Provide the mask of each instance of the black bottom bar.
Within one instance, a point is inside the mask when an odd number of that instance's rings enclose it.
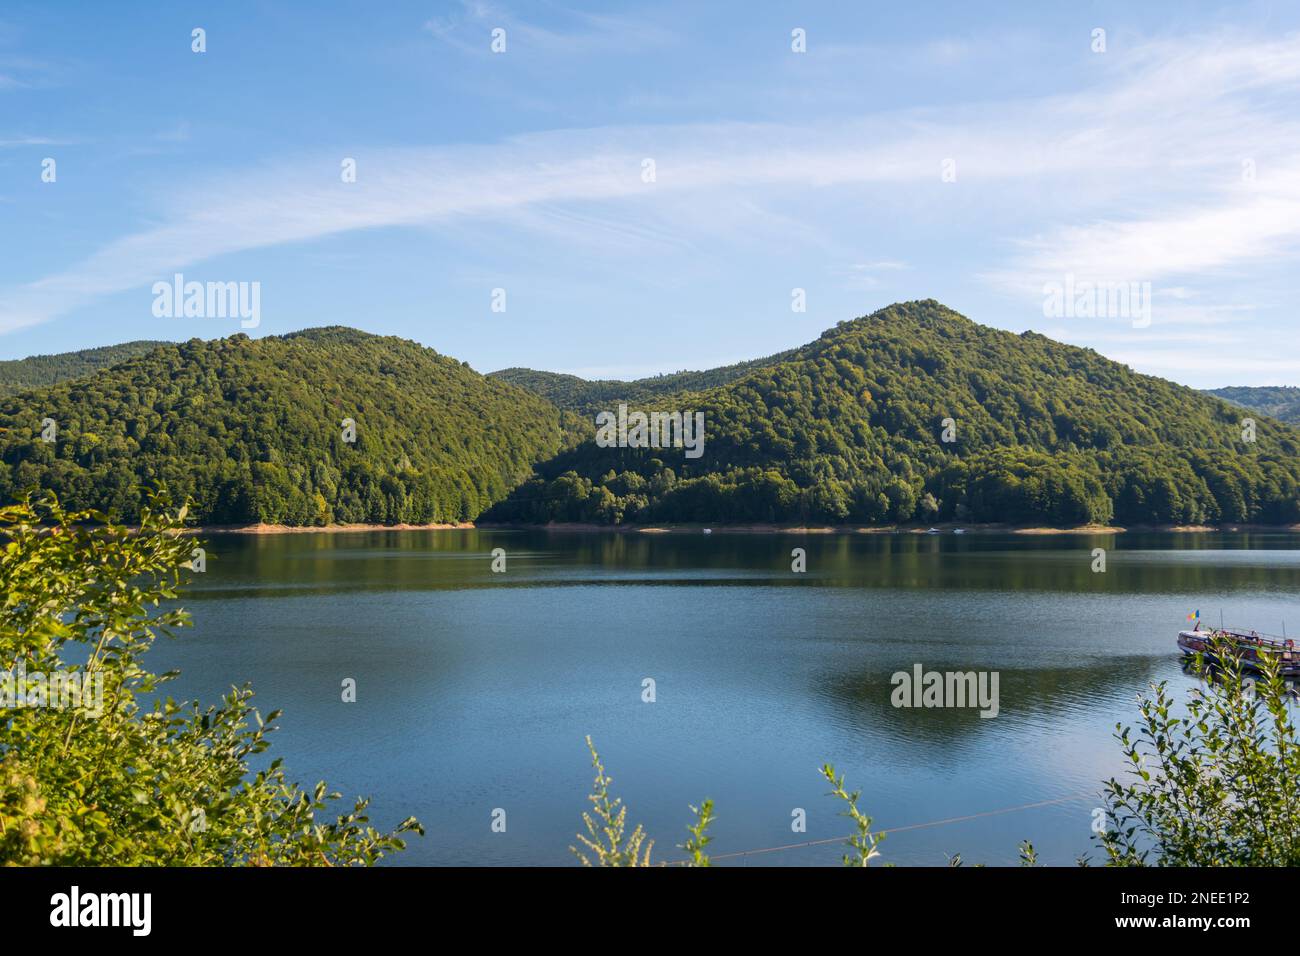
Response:
[[[374,942],[420,937],[450,941],[449,933],[469,933],[491,945],[513,937],[583,945],[583,940],[644,938],[713,939],[714,932],[766,940],[779,927],[848,944],[902,928],[919,943],[928,938],[990,939],[997,931],[1053,930],[1083,941],[1102,934],[1200,933],[1214,937],[1263,929],[1280,932],[1289,918],[1287,872],[1263,870],[949,869],[878,869],[862,874],[839,869],[733,869],[706,874],[664,869],[623,876],[578,869],[424,869],[385,867],[369,870],[280,870],[0,869],[8,945],[34,936],[115,938],[129,944],[241,943]],[[53,926],[52,920],[70,923],[75,885],[79,923],[101,913],[119,926]],[[143,929],[144,897],[103,899],[95,895],[148,893],[148,936],[136,936],[131,924]]]

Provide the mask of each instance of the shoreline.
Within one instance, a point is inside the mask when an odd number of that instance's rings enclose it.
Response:
[[[1234,524],[1219,526],[1194,525],[1108,526],[1083,526],[1072,528],[1059,528],[988,523],[978,524],[940,524],[929,526],[784,525],[759,523],[731,525],[679,524],[655,525],[609,525],[575,522],[535,524],[458,522],[425,524],[342,524],[319,526],[293,526],[278,524],[229,525],[204,525],[185,529],[185,534],[223,534],[260,535],[340,533],[362,533],[392,531],[500,530],[505,531],[541,531],[572,534],[608,533],[631,534],[701,534],[705,532],[721,534],[837,535],[930,534],[933,527],[935,533],[949,535],[960,529],[965,534],[1070,535],[1113,535],[1127,533],[1299,532],[1300,524],[1276,525]]]
[[[321,526],[294,526],[278,524],[224,525],[204,525],[184,528],[184,534],[222,534],[267,535],[302,533],[349,533],[379,531],[475,530],[476,526],[469,522],[458,523],[408,524],[385,525],[381,524],[336,524]]]

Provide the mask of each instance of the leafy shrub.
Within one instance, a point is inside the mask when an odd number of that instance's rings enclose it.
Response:
[[[251,762],[267,749],[276,711],[262,718],[252,706],[250,687],[232,689],[216,707],[154,696],[174,674],[151,674],[142,660],[157,637],[189,623],[185,611],[161,607],[176,597],[194,542],[177,534],[185,509],[172,516],[165,498],[155,496],[141,509],[138,533],[93,512],[65,512],[53,494],[0,509],[0,590],[0,668],[28,675],[11,688],[25,697],[35,676],[58,674],[102,680],[102,706],[14,706],[0,715],[0,863],[24,865],[368,865],[405,846],[401,834],[424,831],[413,817],[385,835],[370,827],[365,799],[330,820],[320,818],[338,798],[323,782],[308,790],[287,780],[278,759],[255,771]]]
[[[1190,692],[1183,708],[1178,710],[1165,682],[1153,685],[1152,693],[1140,702],[1139,728],[1117,726],[1116,735],[1131,766],[1127,783],[1112,779],[1105,785],[1110,826],[1099,838],[1111,865],[1210,866],[1293,866],[1300,863],[1300,749],[1287,688],[1272,657],[1265,654],[1259,678],[1246,677],[1226,641],[1214,639],[1210,648],[1221,663],[1214,667],[1201,655],[1192,666],[1206,679]]]

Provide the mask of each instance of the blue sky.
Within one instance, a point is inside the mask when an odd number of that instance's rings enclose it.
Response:
[[[412,338],[487,371],[512,364],[622,378],[732,362],[802,344],[834,324],[900,300],[934,297],[980,322],[1017,331],[1031,328],[1190,385],[1300,384],[1295,310],[1300,284],[1300,8],[1293,4],[1104,3],[999,5],[994,13],[969,3],[386,3],[54,4],[8,1],[0,13],[0,358],[146,339],[214,338],[241,331],[235,318],[155,318],[151,285],[181,271],[187,280],[260,282],[262,335],[333,323]],[[1152,289],[1150,320],[1045,315],[1045,287],[1067,279],[1145,283]],[[206,30],[207,52],[191,51],[193,28]],[[357,182],[342,182],[341,162],[356,159]],[[806,312],[792,311],[792,289],[806,290]],[[506,290],[506,311],[491,311],[493,289]],[[792,30],[806,31],[806,53],[792,50]],[[492,30],[505,30],[505,52],[492,52]],[[44,159],[55,159],[56,181],[42,182]]]

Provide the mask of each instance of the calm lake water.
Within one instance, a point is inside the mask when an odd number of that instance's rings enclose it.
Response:
[[[655,859],[679,859],[690,805],[710,796],[717,806],[713,850],[718,856],[846,835],[850,829],[817,770],[827,760],[844,772],[881,829],[899,828],[881,845],[885,862],[939,866],[958,851],[968,863],[1013,864],[1020,839],[1031,838],[1045,863],[1069,864],[1091,848],[1090,825],[1102,779],[1122,771],[1113,725],[1136,718],[1135,696],[1153,679],[1189,687],[1173,640],[1189,611],[1270,632],[1300,632],[1300,536],[1284,533],[1087,536],[941,535],[672,535],[441,531],[209,537],[209,568],[186,594],[196,625],[151,652],[152,669],[181,668],[172,695],[215,700],[229,685],[252,681],[262,710],[284,709],[272,749],[300,782],[324,779],[346,796],[372,795],[374,821],[385,828],[414,813],[429,830],[396,859],[403,864],[568,864],[592,775],[583,736],[591,734],[630,813],[656,840]],[[999,672],[999,714],[983,720],[976,709],[895,709],[890,676],[918,663],[928,669]],[[837,864],[841,846],[824,845],[718,859],[732,865]],[[357,703],[341,702],[341,680],[357,680]],[[794,547],[807,550],[807,572],[790,572]],[[1106,573],[1091,572],[1095,547],[1107,548]],[[492,574],[490,552],[507,552],[507,572]],[[493,809],[506,809],[506,833],[491,832]],[[793,809],[806,810],[806,833],[791,832]],[[641,701],[646,677],[655,680],[656,702]]]

